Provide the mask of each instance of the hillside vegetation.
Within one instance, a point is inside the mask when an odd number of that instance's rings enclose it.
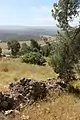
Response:
[[[74,22],[74,18],[79,16],[80,1],[78,0],[59,0],[59,2],[54,3],[52,10],[52,15],[57,22],[58,30],[57,35],[55,40],[54,41],[52,37],[41,36],[41,41],[30,39],[27,44],[25,43],[21,43],[16,39],[11,40],[11,38],[7,43],[7,48],[5,43],[1,49],[0,50],[0,104],[0,120],[55,120],[80,120],[80,65],[80,24],[79,20],[78,23],[75,27],[70,24],[72,20],[73,23]],[[9,51],[11,53],[5,53],[3,54],[4,49]],[[32,31],[33,34],[37,31]],[[42,34],[42,30],[40,29],[40,30]]]
[[[75,120],[79,120],[80,118],[80,102],[79,98],[72,94],[64,93],[61,95],[51,93],[51,95],[47,97],[47,98],[42,101],[38,101],[32,105],[27,107],[25,107],[21,110],[20,114],[13,115],[13,114],[6,117],[1,113],[0,114],[0,120],[15,120],[23,120],[23,117],[26,120],[38,120],[36,119],[43,120]],[[31,64],[21,63],[20,59],[3,58],[5,59],[0,59],[0,90],[6,91],[9,83],[19,80],[21,77],[32,78],[37,80],[40,81],[46,80],[48,78],[56,78],[57,75],[53,72],[52,68],[46,64],[46,66],[40,66]]]
[[[20,59],[13,59],[7,58],[9,59],[4,58],[2,59],[0,59],[0,85],[3,85],[1,86],[7,85],[11,82],[19,79],[22,77],[31,78],[38,80],[46,80],[48,78],[52,78],[56,76],[56,75],[53,71],[51,67],[47,65],[45,66],[40,66],[31,64],[21,63]]]

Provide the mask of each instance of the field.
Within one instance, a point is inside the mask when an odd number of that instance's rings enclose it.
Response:
[[[4,117],[1,113],[0,117],[0,120],[23,120],[23,118],[27,118],[25,120],[29,119],[28,120],[61,120],[80,120],[80,99],[75,96],[74,95],[65,93],[65,94],[60,95],[60,96],[52,94],[44,100],[43,101],[39,101],[35,104],[31,105],[33,106],[26,107],[21,111],[20,115],[16,114],[15,116],[10,116]],[[56,75],[50,67],[46,64],[46,66],[41,66],[41,67],[36,65],[32,65],[23,63],[20,62],[20,59],[13,59],[7,58],[9,59],[0,59],[0,90],[6,90],[9,83],[16,81],[22,77],[31,78],[38,80],[46,80],[48,78],[56,77]]]
[[[0,120],[38,120],[36,119],[41,120],[80,120],[80,98],[76,97],[75,95],[66,93],[60,95],[60,96],[57,94],[53,94],[53,92],[50,96],[46,96],[48,97],[44,100],[42,101],[36,101],[38,102],[30,106],[26,107],[25,107],[21,110],[20,114],[13,115],[5,117],[4,117],[2,113],[0,113]],[[0,91],[4,91],[7,90],[8,84],[12,82],[16,81],[23,77],[36,79],[36,80],[40,81],[47,80],[47,78],[52,78],[57,77],[57,76],[51,67],[46,63],[46,65],[44,66],[33,65],[24,63],[21,63],[20,59],[5,58],[1,58],[0,61]],[[6,43],[1,43],[0,45],[6,50]],[[76,83],[79,84],[79,81]]]
[[[63,94],[59,96],[56,95],[55,97],[55,95],[51,96],[48,98],[47,99],[47,100],[42,101],[38,101],[38,102],[30,106],[26,107],[25,107],[21,110],[20,114],[12,115],[5,117],[1,114],[0,115],[0,120],[38,120],[36,119],[41,120],[80,120],[80,99],[75,97],[76,96],[71,95],[64,93],[66,94]]]
[[[25,64],[21,63],[20,59],[3,58],[2,58],[0,60],[0,76],[1,80],[0,85],[4,83],[5,85],[9,83],[10,81],[20,79],[21,77],[25,77],[32,78],[39,80],[44,80],[50,77],[55,77],[55,73],[53,72],[52,68],[51,68],[47,65],[42,67],[35,65]],[[7,44],[6,42],[2,42],[1,44],[0,42],[0,46],[2,49],[3,54],[7,54],[11,51],[8,50]],[[30,45],[30,41],[20,41],[21,46],[23,42],[24,43],[28,43],[26,44]],[[44,44],[44,41],[42,40],[38,40],[39,45],[40,44]]]
[[[12,81],[17,80],[23,77],[36,79],[37,80],[46,80],[46,79],[51,77],[51,78],[56,76],[57,75],[53,72],[52,67],[51,69],[48,65],[44,66],[40,66],[42,67],[36,65],[32,65],[24,63],[21,63],[20,59],[16,59],[4,58],[5,59],[0,59],[0,86],[3,85],[7,85]]]

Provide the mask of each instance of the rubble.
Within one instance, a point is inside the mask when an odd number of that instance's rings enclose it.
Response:
[[[14,97],[13,97],[9,94],[4,93],[0,92],[0,111],[5,110],[5,111],[11,109],[14,105],[15,102]]]
[[[23,78],[21,79],[17,82],[13,83],[10,84],[9,87],[8,91],[4,92],[6,93],[0,92],[0,111],[4,111],[4,112],[6,111],[5,115],[6,113],[7,115],[9,111],[10,114],[13,110],[20,110],[21,107],[23,107],[23,104],[27,104],[30,105],[36,101],[36,100],[40,99],[44,99],[50,90],[55,91],[55,92],[58,91],[64,91],[66,87],[66,83],[64,81],[53,79],[49,79],[46,81],[42,82],[38,82],[35,80],[28,78],[30,79]]]
[[[60,79],[56,79],[52,78],[54,79],[49,79],[46,81],[45,82],[46,87],[49,92],[51,90],[55,92],[58,91],[60,92],[61,90],[61,92],[66,90],[67,84],[63,81]]]
[[[5,111],[4,114],[6,116],[12,114],[16,115],[20,115],[20,112],[16,110],[7,110],[9,111]]]

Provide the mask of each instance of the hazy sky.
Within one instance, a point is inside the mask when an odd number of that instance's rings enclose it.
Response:
[[[51,9],[54,2],[59,1],[57,0],[0,0],[0,25],[15,25],[30,26],[34,25],[35,26],[51,26],[51,25],[55,26],[55,22],[51,15]]]

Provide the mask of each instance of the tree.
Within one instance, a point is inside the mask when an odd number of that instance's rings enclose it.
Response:
[[[31,51],[30,47],[25,43],[23,43],[21,49],[21,54],[25,54]]]
[[[52,11],[52,14],[53,16],[58,22],[57,26],[60,28],[60,31],[58,31],[58,40],[56,44],[55,48],[53,52],[52,59],[52,65],[55,71],[56,72],[58,73],[60,78],[65,80],[68,81],[72,79],[75,79],[74,72],[73,73],[73,68],[74,64],[78,62],[80,55],[79,56],[80,50],[80,41],[79,43],[80,35],[79,37],[80,32],[80,28],[79,24],[75,29],[72,25],[71,27],[70,21],[73,21],[75,16],[77,16],[79,13],[78,9],[80,4],[79,0],[59,0],[58,5],[57,3],[53,5],[54,7]]]
[[[70,28],[72,28],[70,24],[70,21],[73,21],[75,17],[79,14],[79,10],[78,9],[80,6],[80,1],[78,0],[59,0],[58,4],[56,3],[53,5],[52,14],[56,20],[57,20],[59,24],[58,25],[59,29],[60,27],[61,29],[67,31],[65,30],[70,30]]]
[[[49,46],[51,46],[51,44],[47,37],[44,37],[43,39],[45,43]]]
[[[0,58],[2,53],[2,48],[0,48]]]
[[[11,49],[11,54],[14,56],[16,56],[20,49],[20,43],[18,41],[14,40],[10,41],[8,41],[7,46],[8,44],[8,49]]]
[[[31,52],[26,54],[25,54],[22,59],[22,62],[33,64],[42,65],[44,65],[45,61],[46,62],[43,56],[38,52]]]
[[[40,46],[37,41],[36,41],[32,39],[31,38],[31,43],[30,48],[31,46],[32,51],[37,52],[40,50]]]
[[[41,54],[46,57],[48,57],[50,54],[51,47],[47,44],[46,44],[42,46],[41,47]]]

